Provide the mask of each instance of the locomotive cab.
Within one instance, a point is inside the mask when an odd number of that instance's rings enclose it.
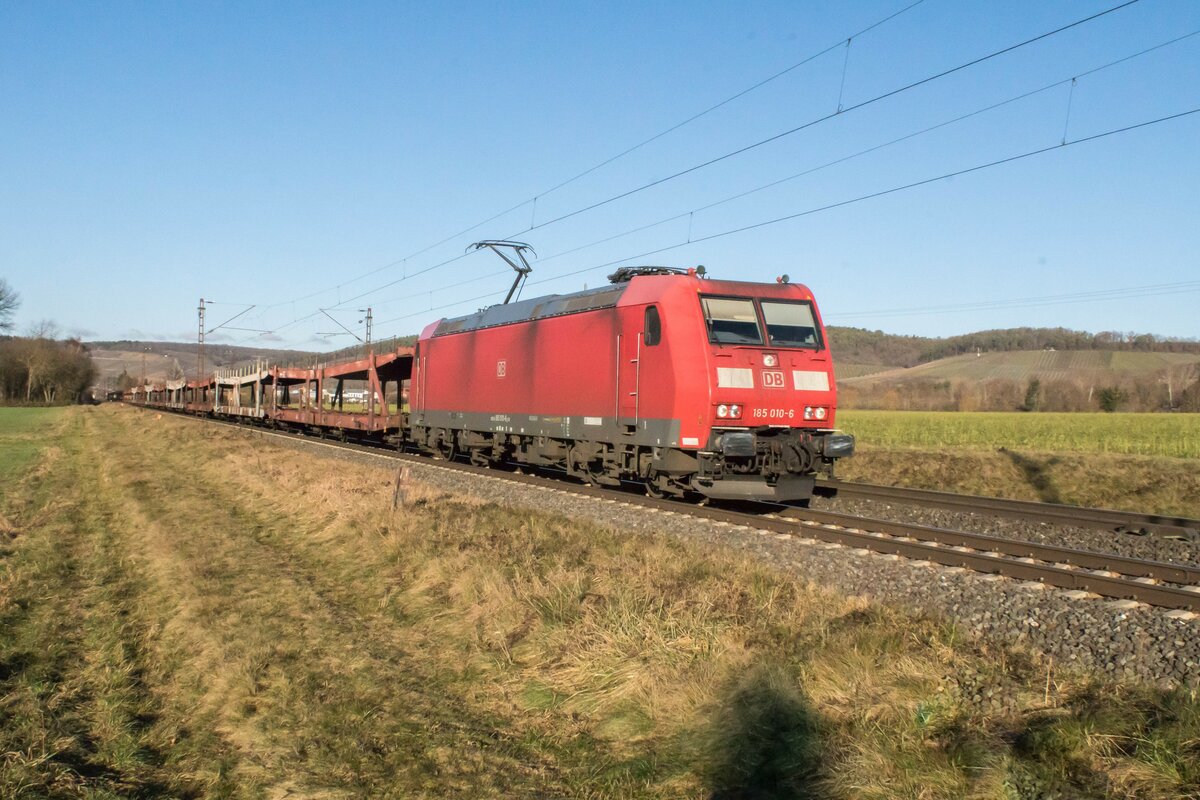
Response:
[[[853,454],[854,438],[835,431],[836,390],[832,361],[816,304],[806,287],[784,283],[774,285],[701,282],[698,299],[710,363],[710,428],[692,480],[693,488],[711,497],[795,500],[811,496],[817,472],[832,473],[835,459]]]

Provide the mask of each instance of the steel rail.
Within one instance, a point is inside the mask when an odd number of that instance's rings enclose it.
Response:
[[[1174,582],[1180,576],[1195,576],[1200,570],[1190,567],[1055,547],[1054,552],[1066,559],[1059,563],[1045,563],[1035,556],[1019,555],[988,547],[983,549],[969,544],[1011,546],[1014,553],[1027,553],[1032,548],[1051,548],[1047,546],[977,534],[790,507],[765,515],[637,495],[618,489],[582,484],[566,484],[545,477],[419,456],[381,447],[309,435],[302,431],[283,432],[254,424],[228,422],[179,412],[184,416],[226,425],[261,435],[364,453],[380,458],[480,476],[565,493],[700,518],[729,525],[794,536],[801,532],[820,541],[985,573],[1118,599],[1134,600],[1156,606],[1200,612],[1200,587],[1163,586],[1156,581]],[[1107,569],[1082,569],[1080,565],[1095,557],[1107,564],[1127,563],[1128,568],[1137,570],[1136,578]],[[1166,569],[1171,577],[1161,578],[1157,570]]]
[[[1033,521],[1048,521],[1136,534],[1153,534],[1169,538],[1200,540],[1200,520],[1179,517],[1125,511],[952,493],[931,490],[822,479],[817,481],[817,487],[834,490],[841,496],[893,501],[959,511],[986,512],[1011,518]]]
[[[1188,565],[1139,559],[1120,555],[1012,539],[985,534],[939,528],[912,523],[903,523],[856,515],[790,507],[776,513],[782,517],[845,527],[863,528],[897,537],[908,537],[948,547],[966,547],[986,553],[998,553],[1015,558],[1029,558],[1051,563],[1066,564],[1078,569],[1110,571],[1137,577],[1146,577],[1171,583],[1200,584],[1200,567]]]

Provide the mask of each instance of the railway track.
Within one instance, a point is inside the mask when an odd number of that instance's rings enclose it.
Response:
[[[772,506],[762,513],[648,497],[622,489],[580,484],[519,472],[511,472],[404,453],[377,446],[312,437],[298,432],[279,432],[262,427],[216,420],[203,420],[286,440],[366,453],[379,458],[477,475],[495,480],[540,487],[567,494],[645,508],[654,512],[686,515],[737,528],[766,532],[781,537],[807,539],[989,574],[1038,583],[1080,593],[1079,597],[1100,596],[1200,614],[1200,567],[1153,561],[920,525],[789,506]]]
[[[1135,535],[1154,535],[1166,538],[1200,541],[1200,520],[1186,518],[1066,505],[951,493],[929,490],[832,480],[818,480],[818,488],[836,491],[839,497],[895,502],[954,511],[983,512],[1013,519],[1079,526]]]

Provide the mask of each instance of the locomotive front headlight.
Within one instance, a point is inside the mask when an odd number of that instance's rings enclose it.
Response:
[[[806,406],[803,413],[804,419],[809,420],[813,419],[814,413],[814,409],[810,406]]]
[[[728,418],[729,414],[729,408],[726,404],[722,404],[717,406],[717,416],[722,419]]]
[[[737,404],[732,404],[729,409],[729,414],[730,418],[736,419],[740,418],[741,414],[741,406]]]
[[[763,355],[763,364],[765,367],[772,368],[778,366],[778,359],[776,354],[767,353]]]
[[[827,415],[827,409],[824,407],[817,407],[814,412],[816,419],[820,420],[824,420]]]

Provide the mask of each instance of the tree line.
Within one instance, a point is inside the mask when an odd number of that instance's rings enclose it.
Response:
[[[26,403],[31,404],[66,404],[83,402],[90,399],[90,389],[97,373],[87,348],[78,338],[58,339],[56,326],[48,322],[39,323],[24,337],[9,335],[13,328],[13,317],[20,304],[20,297],[4,280],[0,278],[0,404]]]
[[[1024,381],[1000,378],[979,381],[921,379],[870,384],[838,384],[839,407],[863,409],[943,411],[1113,412],[1118,411],[1147,412],[1159,411],[1200,412],[1200,364],[1150,375],[1123,378],[1108,384],[1098,385],[1070,379],[1045,380],[1034,378]]]
[[[43,330],[31,337],[0,337],[0,403],[68,404],[85,402],[91,399],[90,389],[96,377],[96,370],[87,348],[76,338],[57,340],[52,331]]]
[[[1200,340],[1171,339],[1148,334],[1108,331],[1095,334],[1063,328],[1020,328],[989,330],[943,338],[895,335],[858,328],[830,326],[828,330],[830,346],[836,361],[847,364],[885,365],[896,367],[910,367],[947,357],[976,352],[994,352],[1040,350],[1089,350],[1179,353],[1194,353],[1200,356]]]

